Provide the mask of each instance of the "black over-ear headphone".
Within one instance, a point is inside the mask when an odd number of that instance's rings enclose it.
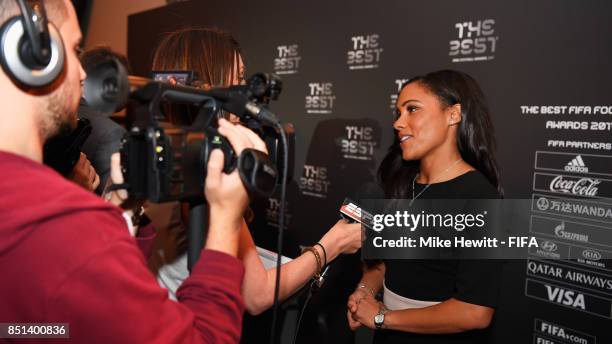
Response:
[[[44,5],[40,2],[31,8],[24,0],[17,0],[22,15],[11,18],[0,27],[0,63],[5,73],[21,87],[36,88],[42,88],[54,82],[61,74],[64,68],[65,54],[64,45],[58,30],[53,24],[47,21]]]

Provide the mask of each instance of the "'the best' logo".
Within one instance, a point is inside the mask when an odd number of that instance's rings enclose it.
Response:
[[[377,34],[370,34],[351,37],[351,48],[347,53],[347,64],[350,70],[363,69],[374,69],[378,67],[383,49],[380,44],[380,36]]]
[[[457,34],[457,39],[451,40],[449,56],[452,56],[452,62],[462,62],[485,61],[494,59],[494,55],[496,51],[499,36],[494,35],[495,31],[494,27],[495,23],[495,19],[484,19],[486,20],[469,21],[456,23],[455,27]]]

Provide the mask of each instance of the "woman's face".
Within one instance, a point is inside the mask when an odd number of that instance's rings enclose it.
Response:
[[[460,109],[459,105],[444,108],[442,104],[435,95],[417,81],[409,84],[401,90],[396,105],[396,119],[393,125],[399,138],[402,151],[402,159],[407,160],[419,160],[438,149],[446,144],[454,144],[454,136],[450,135],[456,127],[451,125],[458,123]]]

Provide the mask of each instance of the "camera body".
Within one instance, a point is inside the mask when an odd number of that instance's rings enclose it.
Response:
[[[268,197],[273,193],[277,183],[277,164],[263,153],[247,148],[237,157],[229,142],[217,132],[217,119],[220,115],[221,103],[200,89],[161,82],[151,82],[132,93],[129,114],[131,125],[121,144],[122,171],[131,197],[158,203],[178,200],[199,203],[204,203],[203,191],[209,157],[212,149],[220,149],[224,154],[224,172],[229,173],[237,168],[244,185],[252,196]],[[276,157],[279,151],[278,142],[273,136],[279,134],[272,128],[256,126],[256,130],[271,146],[271,153]],[[183,105],[182,110],[190,109],[194,118],[185,122],[172,120],[173,114],[163,110],[178,104]],[[230,92],[247,92],[235,89]]]

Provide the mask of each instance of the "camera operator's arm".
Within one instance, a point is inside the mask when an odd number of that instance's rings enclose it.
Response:
[[[244,271],[241,262],[234,257],[238,250],[238,240],[242,222],[242,215],[248,203],[248,197],[237,171],[227,174],[223,173],[223,154],[215,149],[210,158],[206,179],[205,194],[210,206],[209,234],[206,246],[188,278],[182,284],[176,294],[179,304],[168,300],[166,292],[155,283],[142,258],[125,232],[119,214],[92,214],[87,220],[95,230],[87,231],[87,235],[104,238],[101,240],[88,240],[89,245],[103,241],[101,247],[74,247],[83,256],[78,265],[65,280],[65,286],[52,291],[53,299],[51,303],[52,317],[69,321],[72,329],[84,329],[76,335],[83,336],[93,333],[99,342],[151,342],[238,343],[240,336],[244,306],[240,292]],[[230,127],[229,131],[220,130],[221,134],[226,136],[238,154],[244,149],[254,147],[243,133]],[[82,313],[84,299],[90,306],[90,316],[76,316]],[[81,228],[84,220],[77,218],[70,221],[70,225]],[[138,319],[138,324],[125,321],[125,319]],[[69,231],[74,236],[77,231]],[[108,300],[121,300],[114,303]]]
[[[249,199],[237,170],[228,175],[222,172],[224,161],[223,153],[218,148],[211,152],[206,180],[205,193],[210,208],[209,230],[205,248],[224,252],[236,256],[238,252],[238,241],[243,220],[242,215],[248,205]],[[246,136],[244,132],[222,118],[219,122],[219,133],[227,138],[238,156],[245,148],[256,148],[250,138]]]
[[[242,287],[242,292],[248,312],[252,314],[258,314],[273,305],[276,269],[266,270],[258,255],[256,248],[249,230],[245,222],[241,219],[242,228],[240,238],[239,258],[243,261],[245,268],[245,280]],[[319,245],[315,246],[321,258],[326,257],[328,263],[342,253],[355,253],[361,246],[361,229],[360,224],[349,224],[341,220],[325,234],[319,242],[325,249],[325,254]],[[285,299],[298,290],[313,277],[317,269],[317,262],[313,252],[305,252],[303,255],[281,266],[280,299]],[[253,132],[241,126],[233,125],[223,119],[220,123],[219,132],[228,138],[234,147],[238,144],[266,152],[265,143]]]

